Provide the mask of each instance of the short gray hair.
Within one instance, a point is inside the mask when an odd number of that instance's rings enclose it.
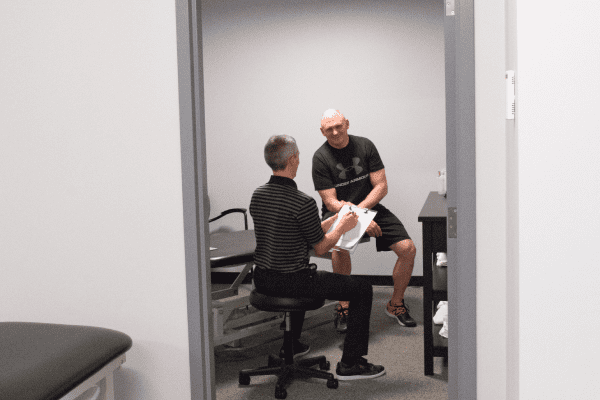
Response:
[[[327,109],[322,115],[321,120],[328,118],[332,118],[336,116],[340,116],[345,119],[345,116],[338,110],[331,108],[332,109]]]
[[[288,135],[274,135],[269,138],[264,148],[264,153],[265,161],[273,171],[277,171],[284,170],[288,164],[289,158],[298,152],[298,148],[295,139]]]

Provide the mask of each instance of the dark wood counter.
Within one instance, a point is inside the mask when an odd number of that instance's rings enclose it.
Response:
[[[433,325],[433,316],[439,301],[447,301],[447,267],[436,267],[436,252],[447,252],[447,236],[446,227],[447,213],[446,198],[435,192],[430,192],[417,219],[422,223],[423,245],[423,305],[424,327],[424,375],[433,375],[434,357],[448,357],[448,340],[438,334],[442,326]]]

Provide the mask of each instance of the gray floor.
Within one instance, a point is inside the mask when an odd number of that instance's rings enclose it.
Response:
[[[295,379],[287,389],[287,399],[419,399],[446,400],[448,376],[447,359],[435,358],[434,376],[425,376],[423,362],[423,332],[422,287],[409,287],[405,295],[411,314],[418,324],[416,328],[402,327],[384,313],[384,307],[391,295],[392,287],[374,287],[374,293],[369,354],[366,358],[371,362],[383,365],[386,369],[386,375],[376,379],[347,382],[340,382],[338,389],[328,389],[324,381],[313,379]],[[260,367],[266,365],[268,353],[278,353],[282,343],[281,330],[262,335],[243,339],[241,348],[230,348],[219,346],[215,348],[217,395],[217,400],[248,399],[263,399],[274,398],[274,388],[276,380],[275,376],[252,377],[250,386],[239,386],[238,381],[238,373],[240,369]],[[317,318],[316,326],[304,331],[301,341],[311,345],[311,352],[306,356],[325,355],[332,365],[331,372],[335,373],[335,367],[342,354],[341,347],[343,336],[337,333],[333,326],[331,313]]]

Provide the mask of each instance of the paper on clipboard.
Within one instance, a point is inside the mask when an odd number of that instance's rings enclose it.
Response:
[[[350,211],[354,211],[358,216],[358,221],[356,226],[348,232],[344,233],[331,251],[337,248],[347,250],[352,254],[357,246],[361,238],[364,234],[367,228],[375,216],[377,212],[371,210],[359,208],[355,206],[344,205],[338,213],[338,217],[328,232],[332,231],[337,225],[343,216]]]

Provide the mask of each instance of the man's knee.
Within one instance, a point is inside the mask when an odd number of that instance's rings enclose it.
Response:
[[[334,250],[332,253],[332,262],[336,263],[337,264],[349,264],[351,263],[351,259],[350,254],[347,250]]]
[[[392,250],[397,254],[398,258],[405,259],[414,260],[417,251],[413,241],[410,239],[406,239],[392,245]]]
[[[409,239],[409,246],[408,244],[407,254],[413,259],[415,258],[417,251],[416,247],[411,239],[410,241]]]
[[[334,252],[340,257],[346,259],[350,259],[350,254],[348,250],[338,250]]]

